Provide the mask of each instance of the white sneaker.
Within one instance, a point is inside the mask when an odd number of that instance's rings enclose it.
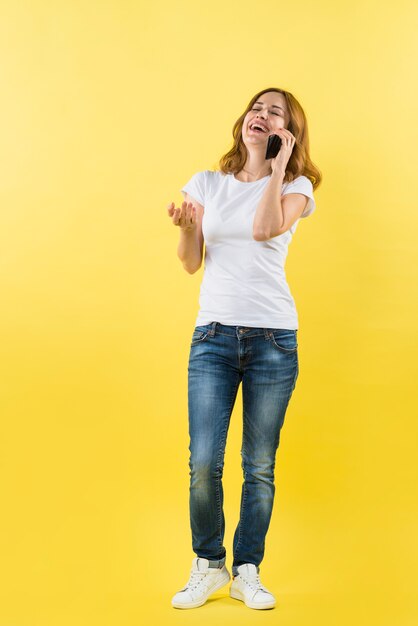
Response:
[[[230,589],[230,597],[243,601],[249,607],[255,609],[264,609],[273,608],[276,603],[275,597],[261,584],[257,568],[254,564],[248,563],[238,566],[238,573],[233,580]]]
[[[190,578],[185,587],[174,595],[171,602],[172,606],[176,608],[195,608],[204,604],[210,595],[228,583],[231,577],[225,565],[221,568],[217,568],[209,567],[209,560],[201,557],[195,557],[193,561]]]

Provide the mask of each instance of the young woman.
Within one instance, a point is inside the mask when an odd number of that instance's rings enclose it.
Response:
[[[260,582],[259,567],[264,555],[265,539],[271,518],[275,489],[274,476],[275,458],[285,414],[299,371],[297,345],[298,317],[294,301],[286,281],[284,266],[288,247],[300,218],[309,216],[315,209],[313,190],[321,183],[321,173],[310,159],[307,120],[301,105],[290,92],[269,87],[255,95],[233,127],[234,147],[220,159],[220,171],[207,170],[196,173],[182,189],[185,200],[178,209],[172,202],[168,207],[168,214],[180,229],[178,255],[186,271],[193,274],[201,267],[205,242],[204,271],[199,300],[200,307],[191,339],[188,370],[188,398],[190,449],[190,519],[194,557],[189,582],[172,599],[172,607],[193,608],[203,605],[210,595],[229,582],[231,577],[225,565],[223,494],[222,479],[227,432],[238,389],[242,381],[243,417],[242,466],[244,475],[239,522],[234,534],[231,597],[242,600],[249,608],[264,609],[275,607],[275,598]],[[265,159],[268,136],[277,134],[282,142],[278,156]]]

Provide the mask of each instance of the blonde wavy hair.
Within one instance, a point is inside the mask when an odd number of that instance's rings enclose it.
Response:
[[[269,92],[281,93],[285,97],[290,118],[287,128],[294,136],[296,140],[285,173],[284,182],[290,182],[302,174],[311,180],[314,190],[319,186],[322,180],[322,175],[320,171],[311,160],[309,153],[309,141],[307,119],[302,107],[296,98],[288,91],[273,87],[265,89],[257,93],[250,101],[242,115],[236,121],[232,130],[234,142],[233,146],[219,161],[219,170],[225,174],[235,174],[243,170],[247,157],[247,149],[242,138],[242,127],[245,116],[262,94]]]

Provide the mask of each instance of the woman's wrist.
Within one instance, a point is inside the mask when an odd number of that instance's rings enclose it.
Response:
[[[280,178],[283,180],[285,176],[285,171],[281,170],[276,167],[273,171],[272,176],[274,176],[276,178]]]
[[[195,224],[194,226],[184,227],[180,227],[180,232],[188,236],[197,233],[197,229]]]

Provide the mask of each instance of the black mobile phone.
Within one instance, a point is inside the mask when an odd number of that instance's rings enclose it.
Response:
[[[281,147],[282,142],[281,138],[277,135],[273,134],[268,137],[268,142],[266,152],[265,159],[269,159],[274,158],[276,157]]]

